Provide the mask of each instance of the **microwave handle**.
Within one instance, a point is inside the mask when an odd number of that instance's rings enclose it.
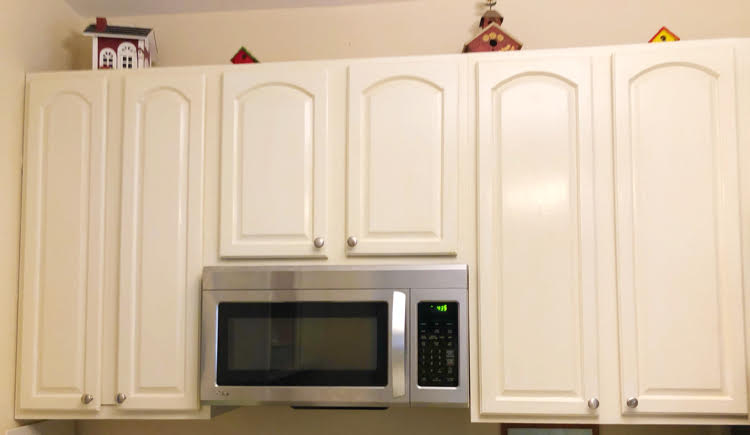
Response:
[[[402,292],[396,290],[393,294],[391,335],[392,339],[391,359],[392,385],[393,397],[400,397],[406,395],[405,362],[406,358],[405,345],[406,311],[406,295]]]

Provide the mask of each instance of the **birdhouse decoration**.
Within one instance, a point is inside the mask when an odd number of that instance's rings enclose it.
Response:
[[[243,46],[237,52],[231,59],[232,64],[240,64],[259,63],[258,59],[256,58]]]
[[[504,20],[500,13],[491,8],[497,3],[493,0],[488,0],[487,5],[489,8],[482,16],[479,23],[481,31],[475,35],[473,39],[464,46],[463,52],[515,51],[522,49],[522,44],[513,37],[500,28]]]
[[[649,42],[652,43],[670,42],[679,41],[680,39],[676,34],[666,27],[662,27],[651,39]]]
[[[145,28],[108,25],[106,18],[98,17],[95,24],[90,24],[82,33],[93,38],[92,51],[92,69],[130,69],[149,68],[156,59],[157,51],[154,29]]]

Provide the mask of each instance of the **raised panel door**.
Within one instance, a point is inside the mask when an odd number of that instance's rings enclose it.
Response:
[[[703,414],[747,414],[747,402],[740,236],[734,55],[732,47],[711,47],[615,55],[614,67],[615,125],[616,231],[622,378],[622,410],[627,413]],[[629,398],[638,399],[636,408],[626,405]]]
[[[118,372],[117,387],[127,398],[118,405],[123,409],[154,410],[195,409],[199,407],[198,386],[200,351],[200,334],[199,315],[202,262],[202,216],[205,78],[199,73],[179,74],[145,74],[126,77],[124,92],[119,317]]]
[[[106,103],[106,80],[99,78],[84,79],[38,79],[28,84],[24,178],[24,206],[20,295],[18,408],[24,410],[97,410],[100,404],[103,265]],[[87,404],[82,399],[86,393],[94,398]]]
[[[598,342],[594,202],[591,58],[584,57],[478,63],[477,72],[479,149],[478,154],[478,265],[480,373],[480,413],[487,414],[596,416],[596,406],[589,406],[589,401],[598,397]]]
[[[458,214],[458,149],[460,124],[464,118],[462,95],[465,63],[455,60],[442,61],[357,63],[349,67],[348,160],[347,198],[347,255],[455,255],[457,250]]]
[[[327,71],[322,68],[290,68],[274,66],[253,66],[252,71],[228,72],[223,75],[223,127],[221,167],[221,203],[220,256],[225,257],[326,257],[327,207],[326,195],[327,101]]]

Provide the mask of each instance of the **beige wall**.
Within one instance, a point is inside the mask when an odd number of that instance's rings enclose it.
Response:
[[[14,406],[16,323],[20,212],[20,202],[24,77],[25,72],[52,69],[68,69],[74,57],[72,51],[80,51],[80,44],[74,34],[80,32],[81,20],[63,0],[0,0],[0,433],[18,424],[13,420]]]
[[[110,18],[112,23],[148,26],[156,28],[161,65],[225,64],[240,46],[244,45],[262,61],[457,53],[477,29],[480,0],[420,0],[395,3],[383,3],[359,6],[192,14]],[[524,43],[527,49],[550,48],[646,42],[663,25],[667,25],[684,39],[750,36],[750,0],[629,0],[625,1],[605,0],[500,0],[499,7],[506,19],[503,27]]]

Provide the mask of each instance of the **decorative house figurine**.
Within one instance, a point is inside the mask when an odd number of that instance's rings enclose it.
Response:
[[[650,43],[671,42],[680,40],[680,38],[666,27],[662,27],[651,39],[649,42]]]
[[[93,38],[92,51],[92,69],[125,69],[148,68],[156,60],[157,50],[154,29],[119,26],[109,26],[106,19],[98,16],[95,23],[88,26],[83,33]]]
[[[491,8],[497,3],[492,0],[488,0],[487,4],[489,8],[482,16],[480,20],[479,26],[482,30],[469,42],[464,47],[463,52],[479,52],[502,51],[513,51],[522,49],[522,44],[510,35],[499,28],[504,20],[501,14]]]
[[[256,63],[260,63],[243,45],[231,59],[232,64],[241,64]]]

